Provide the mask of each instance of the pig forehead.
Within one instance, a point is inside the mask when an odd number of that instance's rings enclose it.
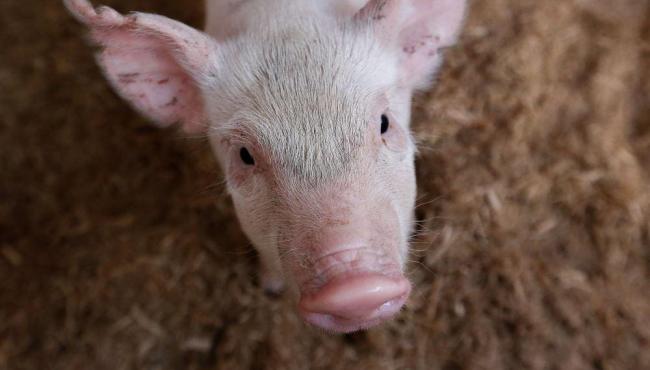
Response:
[[[312,182],[320,182],[344,175],[362,161],[366,141],[380,93],[391,83],[391,69],[382,65],[384,56],[374,44],[360,35],[343,32],[326,34],[316,32],[298,35],[290,32],[273,39],[261,48],[254,65],[252,78],[243,94],[251,117],[240,121],[270,155],[277,175],[294,177]]]
[[[279,97],[277,101],[268,102],[275,106],[271,109],[258,110],[254,119],[246,120],[243,124],[254,139],[261,146],[261,150],[269,156],[275,175],[313,182],[320,182],[344,175],[361,160],[368,133],[368,122],[363,104],[358,104],[354,101],[336,96],[326,97],[324,91],[321,95],[308,93],[301,99]]]

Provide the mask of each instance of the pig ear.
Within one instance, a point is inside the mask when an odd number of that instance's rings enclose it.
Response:
[[[97,59],[107,78],[117,93],[134,106],[137,110],[160,126],[168,126],[178,122],[186,132],[199,132],[205,130],[207,125],[203,100],[198,83],[206,73],[211,53],[215,50],[215,42],[205,34],[183,24],[164,17],[150,14],[136,13],[124,16],[107,7],[94,8],[87,0],[64,0],[65,5],[76,18],[90,29],[92,39],[102,48],[97,55]]]
[[[382,41],[389,43],[396,43],[400,50],[400,66],[403,83],[418,88],[425,87],[442,61],[441,53],[443,49],[452,45],[456,42],[465,14],[467,6],[466,0],[369,0],[364,7],[356,13],[355,19],[365,22],[371,22]]]

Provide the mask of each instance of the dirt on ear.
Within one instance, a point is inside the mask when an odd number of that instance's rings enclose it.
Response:
[[[108,89],[76,24],[57,0],[0,1],[0,342],[0,369],[649,369],[650,363],[650,8],[647,0],[507,0],[475,1],[459,46],[447,51],[447,61],[433,90],[416,97],[413,126],[419,141],[419,232],[414,241],[409,274],[415,288],[407,307],[396,320],[368,332],[344,336],[329,335],[303,325],[288,298],[268,298],[255,283],[256,258],[238,226],[219,171],[204,139],[151,128]],[[159,13],[201,27],[202,2],[105,0],[120,11],[139,10]]]

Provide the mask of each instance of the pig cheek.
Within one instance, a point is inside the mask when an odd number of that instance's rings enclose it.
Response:
[[[229,178],[229,182],[231,189],[236,190],[234,191],[245,193],[250,192],[252,185],[253,184],[247,183],[247,179],[250,177],[250,173],[246,173],[246,171],[242,171],[238,169],[233,169],[235,170],[230,171]]]
[[[405,241],[403,251],[404,256],[408,251],[408,239],[413,231],[414,227],[413,219],[414,219],[416,195],[417,191],[415,172],[412,163],[409,173],[404,178],[404,183],[403,185],[406,190],[404,193],[403,204],[402,208],[403,212],[402,216],[404,225],[404,232],[403,237]]]
[[[380,172],[384,173],[383,179],[383,183],[393,208],[394,216],[394,224],[399,230],[395,230],[395,235],[399,240],[395,245],[397,251],[403,261],[408,251],[408,240],[413,227],[413,216],[416,193],[416,184],[413,157],[414,154],[412,149],[409,149],[392,155],[385,153],[384,167]]]
[[[395,123],[391,123],[389,130],[382,136],[382,143],[392,152],[401,154],[399,159],[402,160],[406,159],[407,155],[407,150],[410,145],[410,141],[408,135],[404,129]]]
[[[256,248],[269,247],[269,238],[274,228],[273,218],[271,214],[271,210],[264,206],[268,204],[265,200],[269,196],[263,187],[258,184],[247,184],[231,192],[231,195],[237,217],[243,231]]]
[[[255,198],[248,198],[238,194],[232,197],[237,217],[241,225],[242,229],[254,245],[258,246],[260,243],[261,235],[265,233],[262,226],[255,222],[255,215],[259,213],[255,206]]]
[[[255,175],[259,175],[261,171],[258,167],[246,166],[240,162],[238,154],[230,153],[230,163],[228,169],[228,183],[234,190],[245,194],[253,192],[256,186],[256,182]]]
[[[395,178],[393,186],[396,191],[398,210],[402,234],[401,233],[402,241],[400,244],[400,252],[403,258],[408,252],[408,239],[413,229],[414,210],[416,197],[416,182],[414,164],[412,158],[412,153],[407,156],[411,159],[406,166],[404,162],[396,164],[400,168],[398,173]]]

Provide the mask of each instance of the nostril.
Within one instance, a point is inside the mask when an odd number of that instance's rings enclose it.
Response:
[[[346,320],[372,320],[391,316],[400,310],[410,291],[410,283],[404,277],[392,278],[381,275],[373,274],[340,279],[330,283],[314,294],[303,298],[300,302],[300,308],[304,315],[327,315]]]

